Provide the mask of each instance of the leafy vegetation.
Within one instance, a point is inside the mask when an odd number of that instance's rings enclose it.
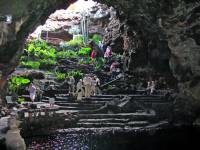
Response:
[[[88,56],[91,50],[91,48],[89,47],[83,47],[78,51],[80,52],[78,52],[80,56]]]
[[[84,44],[83,41],[83,37],[81,36],[77,36],[75,39],[71,40],[66,43],[67,46],[82,46]]]
[[[79,70],[73,70],[69,72],[68,72],[66,76],[67,77],[73,76],[75,78],[82,78],[84,74]]]
[[[18,97],[17,102],[20,104],[24,102],[25,102],[25,98],[21,97]]]
[[[81,58],[78,63],[81,64],[91,64],[92,62],[92,61],[91,57],[86,57],[88,58]]]
[[[92,37],[92,41],[96,43],[98,46],[100,40],[101,41],[102,41],[102,37],[100,35],[96,34],[95,33]]]
[[[63,80],[65,80],[66,76],[66,75],[67,74],[63,73],[56,72],[55,75],[56,75],[56,79],[60,81]]]
[[[40,62],[30,61],[24,62],[26,61],[23,61],[19,64],[22,66],[29,68],[35,69],[39,69],[40,65]]]
[[[96,58],[98,59],[94,59],[95,70],[98,70],[96,71],[101,70],[105,63],[105,59],[103,58]]]
[[[63,51],[57,52],[56,57],[59,58],[76,58],[78,56],[77,53],[77,52],[70,50],[66,50],[68,51]]]
[[[19,88],[24,85],[26,85],[30,83],[30,80],[26,78],[22,77],[13,76],[13,77],[9,80],[8,85],[9,90],[16,93]]]
[[[52,47],[47,45],[47,42],[43,40],[34,40],[29,43],[28,44],[26,49],[25,49],[27,52],[29,56],[36,57],[42,59],[55,58],[56,56],[56,50]]]

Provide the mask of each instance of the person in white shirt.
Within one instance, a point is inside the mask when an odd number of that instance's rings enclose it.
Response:
[[[77,97],[77,101],[81,101],[84,94],[83,87],[83,81],[81,78],[77,84],[76,88],[77,90],[76,89]]]
[[[35,101],[36,93],[36,87],[32,84],[34,83],[31,83],[28,88],[27,90],[28,90],[30,94],[30,98],[33,103]]]
[[[70,94],[74,95],[75,87],[75,80],[73,76],[70,76],[69,79],[68,83],[69,87],[69,94]]]
[[[88,75],[87,75],[83,78],[83,82],[85,89],[85,97],[88,98],[90,97],[91,93],[91,77]]]

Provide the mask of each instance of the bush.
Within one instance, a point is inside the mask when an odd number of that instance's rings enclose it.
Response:
[[[57,52],[56,57],[59,58],[76,58],[78,56],[77,53],[77,52],[70,50],[66,51],[63,51]]]
[[[79,53],[80,56],[84,56],[89,55],[90,51],[91,53],[91,48],[89,47],[84,47],[80,49],[78,53]]]
[[[17,92],[17,91],[21,86],[26,85],[30,83],[30,80],[26,78],[22,77],[13,76],[10,80],[9,79],[8,86],[9,90],[13,92]]]
[[[81,71],[77,70],[71,70],[73,71],[68,72],[66,76],[67,77],[73,76],[75,78],[82,78],[83,77],[83,73]]]
[[[31,42],[27,44],[27,48],[24,50],[30,55],[28,56],[35,57],[42,59],[55,58],[56,56],[55,54],[56,50],[52,47],[47,45],[46,41],[42,40],[35,40],[31,41]]]
[[[81,64],[91,64],[92,63],[92,59],[89,57],[85,58],[80,59],[78,63]]]
[[[92,38],[92,41],[96,43],[98,46],[100,40],[101,41],[102,41],[102,37],[100,35],[96,34],[94,34]]]
[[[18,97],[17,102],[17,103],[21,104],[21,103],[25,102],[25,98],[23,97]]]
[[[19,64],[22,66],[27,68],[38,69],[39,69],[40,65],[40,62],[31,61],[25,62],[23,61]]]
[[[59,82],[61,80],[65,80],[66,76],[66,75],[67,74],[63,73],[56,72],[56,74],[55,72],[56,78]]]
[[[76,37],[75,39],[71,40],[66,43],[68,47],[69,46],[82,46],[84,44],[83,41],[83,37],[81,36]]]

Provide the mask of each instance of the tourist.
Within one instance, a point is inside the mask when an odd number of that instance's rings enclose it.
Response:
[[[124,72],[128,71],[129,69],[130,59],[130,55],[128,51],[129,50],[125,50],[123,54],[123,60],[124,58],[123,67]]]
[[[118,64],[119,66],[118,62],[113,62],[110,67],[111,80],[114,79],[115,79],[117,72],[116,73],[117,70]]]
[[[69,94],[70,94],[74,95],[75,85],[75,80],[73,76],[70,76],[68,81],[69,89]]]
[[[91,78],[91,95],[95,95],[96,85],[96,80],[94,76],[92,77]]]
[[[156,87],[155,81],[151,81],[150,91],[150,95],[154,94],[155,90],[155,85]]]
[[[77,97],[77,101],[81,101],[84,93],[83,88],[83,81],[81,78],[77,84],[76,88],[77,90],[76,89]]]
[[[36,97],[36,93],[37,89],[36,88],[33,84],[34,83],[30,83],[29,87],[27,89],[29,92],[31,101],[34,102]]]
[[[90,97],[91,93],[91,77],[88,75],[87,75],[83,78],[83,82],[85,90],[85,97],[88,98]]]
[[[109,60],[112,55],[112,48],[109,46],[108,45],[104,54],[104,59],[105,57],[106,62],[109,62]]]
[[[94,76],[94,77],[96,81],[95,94],[96,95],[101,95],[102,94],[100,88],[100,79],[96,76]]]

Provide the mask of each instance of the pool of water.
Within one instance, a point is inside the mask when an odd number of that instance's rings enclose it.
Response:
[[[192,150],[192,147],[199,145],[200,134],[200,130],[195,128],[191,128],[187,127],[188,128],[177,128],[153,131],[133,132],[111,132],[85,131],[86,130],[76,131],[74,130],[66,131],[54,134],[53,135],[32,137],[26,138],[26,142],[28,146],[28,150],[170,150],[174,149],[181,150],[185,149]]]

